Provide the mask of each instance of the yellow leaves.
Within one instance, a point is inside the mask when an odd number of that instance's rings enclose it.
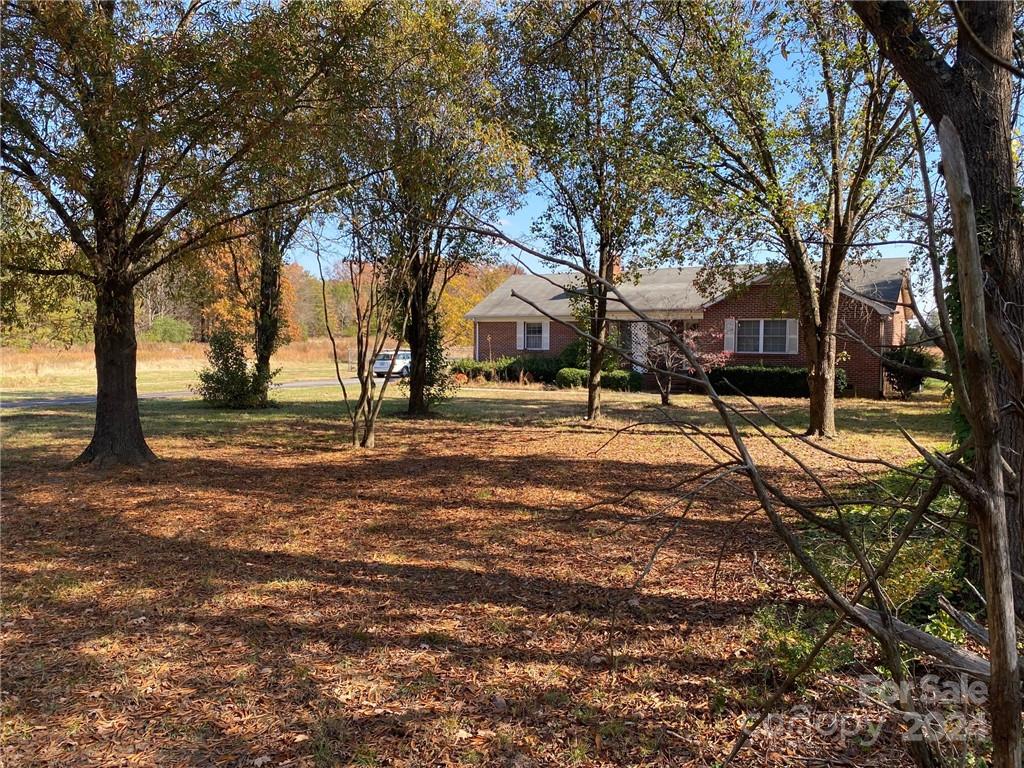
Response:
[[[450,281],[441,297],[439,308],[441,316],[444,343],[446,347],[465,347],[473,345],[473,324],[465,316],[473,307],[516,270],[507,264],[498,266],[475,268],[455,276]]]

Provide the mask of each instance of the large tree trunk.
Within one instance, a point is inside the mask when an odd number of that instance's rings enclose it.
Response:
[[[832,437],[836,436],[835,409],[836,356],[837,347],[836,338],[838,315],[839,291],[836,290],[821,298],[821,312],[824,320],[814,329],[814,338],[807,340],[806,351],[808,358],[808,380],[810,397],[809,408],[809,424],[806,435],[816,437]]]
[[[255,319],[254,347],[256,384],[259,388],[260,405],[266,406],[269,402],[269,390],[271,379],[271,356],[277,349],[282,324],[281,311],[281,288],[282,254],[276,243],[272,232],[262,231],[259,236],[260,268],[260,280]]]
[[[428,375],[427,358],[430,329],[429,294],[429,285],[424,292],[424,287],[417,284],[413,289],[414,293],[411,301],[409,321],[406,332],[406,338],[411,354],[411,361],[408,383],[409,389],[408,414],[412,416],[420,416],[428,414],[429,406],[426,397],[427,379]]]
[[[1001,423],[1004,401],[1000,399],[991,353],[990,324],[995,335],[1005,332],[986,295],[980,228],[967,171],[963,144],[950,117],[944,117],[938,126],[957,255],[957,273],[962,309],[964,356],[970,408],[966,409],[973,430],[975,482],[980,492],[970,498],[971,513],[978,530],[984,574],[991,668],[989,712],[992,726],[993,762],[1001,768],[1018,768],[1021,761],[1021,699],[1015,621],[1015,599],[1013,586],[1010,523],[1016,522],[1005,484]]]
[[[808,369],[808,381],[810,394],[809,413],[809,424],[806,435],[816,437],[834,437],[836,433],[835,418],[835,388],[836,368],[835,355],[826,354],[811,362]]]
[[[91,442],[74,463],[103,467],[116,464],[142,465],[156,460],[156,456],[147,445],[140,421],[136,380],[136,359],[137,347],[134,323],[134,288],[127,277],[119,275],[102,281],[96,286],[96,316],[94,331],[97,389],[95,425]]]

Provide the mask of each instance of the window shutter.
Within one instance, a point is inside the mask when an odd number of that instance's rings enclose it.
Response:
[[[516,321],[516,350],[523,350],[525,345],[524,334],[524,321]]]
[[[735,352],[736,346],[736,320],[733,318],[726,318],[724,326],[724,352]]]
[[[541,349],[545,351],[550,350],[550,322],[545,320],[542,324],[542,334]]]
[[[786,319],[787,326],[786,349],[787,354],[798,354],[799,332],[799,321],[796,319]]]

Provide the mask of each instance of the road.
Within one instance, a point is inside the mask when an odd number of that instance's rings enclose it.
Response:
[[[95,394],[90,395],[75,395],[46,397],[12,400],[0,400],[0,409],[22,409],[84,405],[91,405],[95,403]],[[337,380],[333,378],[292,381],[276,385],[273,389],[310,389],[337,386]],[[193,392],[186,390],[139,393],[139,399],[178,399],[195,397]],[[343,380],[346,385],[358,385],[358,380],[353,378]]]

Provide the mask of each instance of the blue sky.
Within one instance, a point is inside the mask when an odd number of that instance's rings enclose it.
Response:
[[[510,237],[525,243],[531,244],[530,231],[532,223],[545,209],[545,200],[535,192],[531,191],[524,196],[519,207],[513,211],[502,215],[490,223]],[[289,259],[301,265],[312,274],[317,275],[317,267],[315,251],[298,242],[289,253]],[[549,272],[554,271],[551,266],[532,256],[520,252],[510,247],[503,248],[504,260],[511,262],[515,260],[513,252],[528,269],[538,272]],[[326,243],[321,246],[325,262],[338,260],[342,254],[336,244],[328,247]],[[332,227],[327,227],[328,236],[337,231]]]

